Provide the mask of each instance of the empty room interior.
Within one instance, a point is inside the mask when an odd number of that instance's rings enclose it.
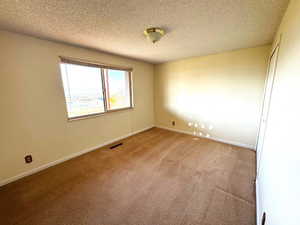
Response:
[[[0,0],[0,7],[0,208],[0,224],[7,225],[299,225],[300,175],[300,150],[298,140],[300,121],[300,0],[99,0]]]

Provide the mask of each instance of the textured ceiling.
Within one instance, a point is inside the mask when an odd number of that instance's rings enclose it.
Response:
[[[204,55],[231,50],[261,45],[270,43],[279,24],[289,0],[0,0],[0,28],[2,29],[20,32],[43,38],[74,44],[154,63],[169,61],[187,57]],[[157,44],[151,44],[143,35],[143,30],[150,26],[158,26],[167,29],[167,34]]]

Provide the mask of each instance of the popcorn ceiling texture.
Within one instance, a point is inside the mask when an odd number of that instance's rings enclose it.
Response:
[[[0,0],[0,29],[14,31],[52,40],[60,41],[142,60],[154,63],[164,62],[194,56],[198,56],[231,50],[256,46],[271,43],[277,28],[288,4],[288,0],[161,0],[51,0]],[[147,41],[143,35],[143,30],[150,26],[157,26],[165,28],[167,32],[166,36],[159,42],[154,45]]]

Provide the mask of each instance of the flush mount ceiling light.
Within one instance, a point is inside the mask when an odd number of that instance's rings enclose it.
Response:
[[[161,39],[161,38],[165,33],[165,31],[163,29],[155,27],[153,27],[146,29],[144,32],[144,33],[148,39],[149,40],[153,43],[155,43]]]

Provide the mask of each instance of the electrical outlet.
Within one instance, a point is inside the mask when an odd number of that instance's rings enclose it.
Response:
[[[25,159],[25,163],[31,163],[32,161],[32,156],[31,155],[27,155],[23,158]]]
[[[175,121],[172,121],[172,126],[175,126]]]

